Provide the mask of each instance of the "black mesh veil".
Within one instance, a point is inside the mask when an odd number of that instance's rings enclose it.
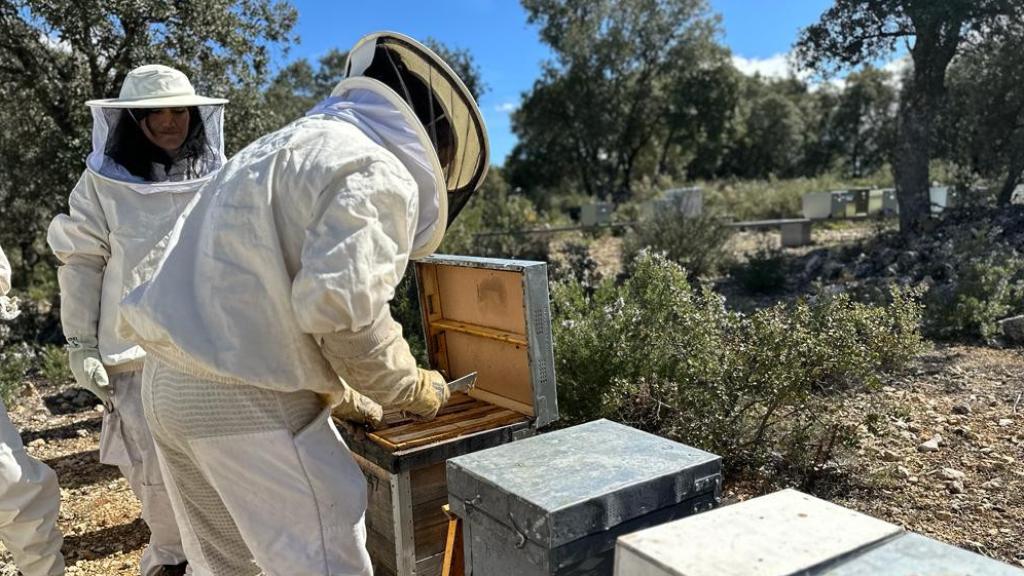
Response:
[[[448,224],[452,222],[482,183],[487,171],[489,162],[489,147],[485,126],[476,103],[462,81],[443,60],[428,48],[410,38],[394,33],[378,33],[365,37],[350,52],[346,73],[347,77],[366,76],[384,83],[399,95],[414,111],[425,128],[440,162],[448,196]]]

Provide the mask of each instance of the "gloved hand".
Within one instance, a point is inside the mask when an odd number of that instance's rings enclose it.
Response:
[[[372,428],[379,426],[383,419],[383,410],[381,406],[369,398],[346,386],[345,392],[336,400],[328,400],[332,405],[332,415],[338,419],[368,426]]]
[[[100,357],[96,337],[73,337],[68,339],[69,364],[77,385],[90,391],[101,401],[108,410],[112,408],[111,399],[111,388],[109,384],[109,379]]]
[[[408,413],[426,420],[434,419],[439,411],[449,400],[450,394],[447,384],[443,376],[436,371],[417,368],[419,379],[412,400],[402,409]]]

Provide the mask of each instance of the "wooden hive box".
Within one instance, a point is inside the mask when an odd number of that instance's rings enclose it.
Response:
[[[476,387],[468,394],[455,394],[433,422],[417,422],[386,414],[384,426],[371,431],[344,425],[339,428],[369,481],[369,502],[367,515],[368,547],[378,576],[440,576],[448,520],[442,509],[448,500],[445,464],[447,459],[533,435],[537,428],[553,422],[558,417],[551,332],[546,263],[438,255],[414,263],[429,363],[452,379],[477,371]]]

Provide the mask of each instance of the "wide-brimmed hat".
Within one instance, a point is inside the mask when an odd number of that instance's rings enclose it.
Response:
[[[128,73],[122,85],[118,98],[92,100],[85,102],[88,106],[108,108],[170,108],[227,104],[228,99],[212,98],[196,95],[194,88],[186,75],[179,71],[166,66],[155,64],[141,66]]]

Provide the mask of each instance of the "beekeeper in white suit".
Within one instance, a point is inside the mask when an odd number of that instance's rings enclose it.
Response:
[[[480,185],[488,168],[485,128],[474,100],[452,70],[421,43],[395,33],[365,36],[350,52],[346,78],[304,118],[260,139],[236,155],[203,190],[174,233],[172,244],[153,279],[129,295],[123,305],[124,328],[149,351],[143,382],[144,404],[155,436],[190,560],[197,575],[370,575],[372,570],[365,546],[366,480],[330,420],[331,406],[347,394],[346,383],[384,407],[432,418],[447,399],[448,390],[440,373],[419,369],[388,306],[410,259],[428,256],[440,244],[448,223]]]
[[[183,573],[186,559],[142,406],[141,382],[145,351],[134,343],[118,336],[116,329],[120,300],[154,271],[176,220],[200,187],[223,165],[223,107],[227,100],[198,96],[185,74],[163,65],[147,65],[132,70],[124,81],[118,98],[86,102],[93,114],[92,152],[87,158],[86,169],[69,197],[69,213],[57,216],[49,227],[48,242],[60,262],[61,318],[68,344],[70,365],[78,386],[91,390],[106,406],[101,434],[100,462],[119,466],[142,505],[142,515],[151,530],[150,544],[143,553],[140,569],[142,576]]]
[[[57,527],[60,493],[56,476],[53,470],[26,453],[21,438],[8,417],[5,407],[0,402],[0,539],[12,555],[16,566],[24,576],[54,576],[64,574],[65,565],[61,550],[63,539]],[[0,248],[0,300],[7,294],[11,286],[11,268],[5,255]]]

